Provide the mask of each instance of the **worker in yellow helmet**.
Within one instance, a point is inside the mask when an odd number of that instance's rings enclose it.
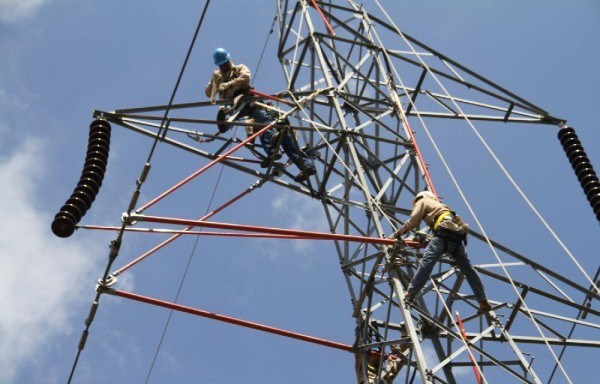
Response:
[[[433,230],[433,235],[426,248],[420,264],[408,287],[406,294],[406,300],[411,303],[419,291],[423,288],[431,273],[435,264],[442,255],[448,253],[454,260],[456,264],[465,277],[479,303],[479,311],[486,312],[492,309],[487,299],[484,287],[480,277],[469,260],[466,248],[466,236],[468,227],[451,211],[449,207],[439,202],[436,195],[428,191],[424,191],[417,194],[413,200],[413,208],[410,217],[400,229],[391,235],[389,239],[398,239],[402,241],[401,236],[416,228],[422,220]]]

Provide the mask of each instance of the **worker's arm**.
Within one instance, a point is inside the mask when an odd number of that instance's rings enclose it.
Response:
[[[218,73],[219,72],[214,72],[210,80],[205,89],[205,93],[207,97],[211,97],[216,94],[220,81],[221,77]]]
[[[423,201],[425,199],[420,199],[415,205],[412,212],[410,217],[400,229],[390,237],[393,238],[398,238],[403,235],[416,228],[419,224],[423,218],[425,213],[425,205]]]
[[[247,66],[240,64],[235,66],[234,70],[236,75],[233,79],[227,82],[223,83],[219,85],[219,91],[222,92],[226,90],[230,90],[234,92],[238,89],[244,89],[249,88],[250,84],[251,77],[251,73]]]

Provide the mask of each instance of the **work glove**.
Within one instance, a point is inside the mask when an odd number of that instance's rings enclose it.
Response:
[[[401,246],[405,246],[406,245],[405,240],[401,237],[397,236],[397,234],[395,233],[393,233],[387,238],[391,240],[396,240],[396,243]]]

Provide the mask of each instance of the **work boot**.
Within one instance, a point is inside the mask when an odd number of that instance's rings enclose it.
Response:
[[[492,307],[489,301],[485,300],[480,302],[478,310],[479,313],[484,313],[488,312],[492,310]]]
[[[303,182],[307,180],[310,176],[315,174],[317,172],[316,171],[315,167],[311,166],[311,167],[305,169],[293,178],[297,182]]]
[[[409,304],[412,304],[414,300],[414,294],[412,292],[408,291],[406,291],[405,294],[405,302]]]
[[[281,159],[282,155],[278,152],[274,155],[269,155],[264,159],[262,160],[260,165],[262,169],[263,168],[267,168],[269,164],[271,161],[271,157],[273,157],[273,161],[277,161],[277,160]]]

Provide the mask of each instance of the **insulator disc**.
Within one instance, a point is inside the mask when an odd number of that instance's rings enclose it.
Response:
[[[598,180],[597,176],[594,170],[591,167],[587,169],[582,171],[577,175],[580,181],[582,181],[589,178],[596,180]]]
[[[587,156],[585,152],[582,148],[576,148],[574,149],[569,149],[566,151],[570,162],[572,162],[572,158],[573,159],[581,155],[585,156],[587,159]]]
[[[90,185],[84,184],[78,184],[74,191],[74,195],[76,193],[81,193],[86,195],[90,200],[90,204],[94,202],[97,192]]]
[[[52,232],[57,236],[62,238],[66,238],[70,236],[74,233],[76,224],[72,219],[72,218],[67,215],[61,214],[63,212],[59,212],[59,216],[54,219],[51,225]]]
[[[60,212],[65,213],[69,213],[71,218],[73,218],[74,223],[78,223],[81,219],[83,215],[81,211],[76,205],[70,204],[65,204],[61,207]]]
[[[80,218],[84,216],[87,211],[89,207],[84,200],[78,197],[72,195],[67,201],[66,204],[68,205],[72,205],[76,206],[79,210],[81,214]]]
[[[92,148],[88,149],[88,151],[86,154],[86,161],[88,160],[87,159],[96,157],[101,159],[106,163],[108,163],[108,149],[98,146],[93,146]]]
[[[95,196],[99,191],[101,184],[99,184],[94,180],[90,178],[82,177],[81,177],[77,185],[77,187],[85,185],[86,186],[92,189],[92,190]]]
[[[600,196],[597,196],[592,200],[596,202],[594,203],[590,203],[591,206],[595,213],[596,213],[597,209],[600,209]]]
[[[96,139],[102,139],[108,141],[106,142],[110,142],[110,138],[111,136],[110,132],[105,131],[101,130],[96,130],[92,132],[90,132],[89,137],[89,141]]]
[[[107,153],[102,151],[93,150],[86,153],[86,159],[85,161],[86,163],[92,159],[96,158],[102,161],[102,166],[105,168],[108,162],[108,157]]]
[[[107,160],[101,157],[104,156],[100,153],[96,152],[93,154],[89,155],[86,159],[84,166],[91,165],[93,164],[98,166],[105,170],[107,165]]]
[[[577,137],[573,128],[569,127],[565,127],[567,128],[563,128],[558,131],[558,137],[561,142],[567,138],[575,136],[576,137]]]
[[[584,191],[586,195],[591,191],[592,191],[597,188],[600,188],[600,181],[594,180],[593,180],[583,186],[583,191]]]
[[[87,152],[90,152],[96,150],[104,152],[106,152],[108,156],[108,153],[110,148],[109,143],[102,139],[94,139],[88,143],[88,147]]]
[[[86,211],[90,208],[93,201],[94,201],[94,197],[83,191],[77,187],[73,193],[71,197],[79,199],[84,203],[84,207],[86,208]]]
[[[585,162],[587,163],[577,164],[579,165],[574,165],[573,168],[578,179],[582,176],[579,175],[586,175],[590,173],[596,174],[589,162]]]
[[[98,188],[102,185],[103,177],[104,175],[97,172],[91,171],[87,171],[83,173],[82,173],[81,177],[84,178],[88,178],[94,180]]]
[[[100,130],[104,130],[110,133],[111,129],[111,127],[109,123],[105,120],[96,119],[98,120],[94,120],[90,125],[90,130],[95,129]]]
[[[82,175],[90,171],[95,172],[103,177],[105,172],[105,169],[100,165],[93,163],[87,164],[87,162],[82,172]]]
[[[600,195],[600,185],[595,185],[588,189],[589,190],[584,191],[589,201],[593,204],[592,201],[592,199],[598,197],[596,196]]]
[[[583,147],[582,146],[579,140],[576,136],[565,136],[561,142],[562,145],[565,150],[574,149],[580,149]]]
[[[585,154],[579,153],[571,158],[570,157],[570,161],[573,167],[574,168],[579,165],[584,164],[588,165],[591,163],[590,162],[588,158]]]
[[[101,138],[98,137],[94,139],[90,139],[88,143],[88,153],[93,146],[98,146],[102,148],[102,150],[107,151],[110,149],[110,142]]]
[[[588,190],[595,186],[600,186],[600,182],[597,178],[595,179],[590,177],[583,180],[580,183],[585,192],[587,190]]]
[[[89,138],[92,138],[90,137],[98,135],[100,134],[106,136],[110,139],[110,132],[103,128],[91,128],[89,134]]]

